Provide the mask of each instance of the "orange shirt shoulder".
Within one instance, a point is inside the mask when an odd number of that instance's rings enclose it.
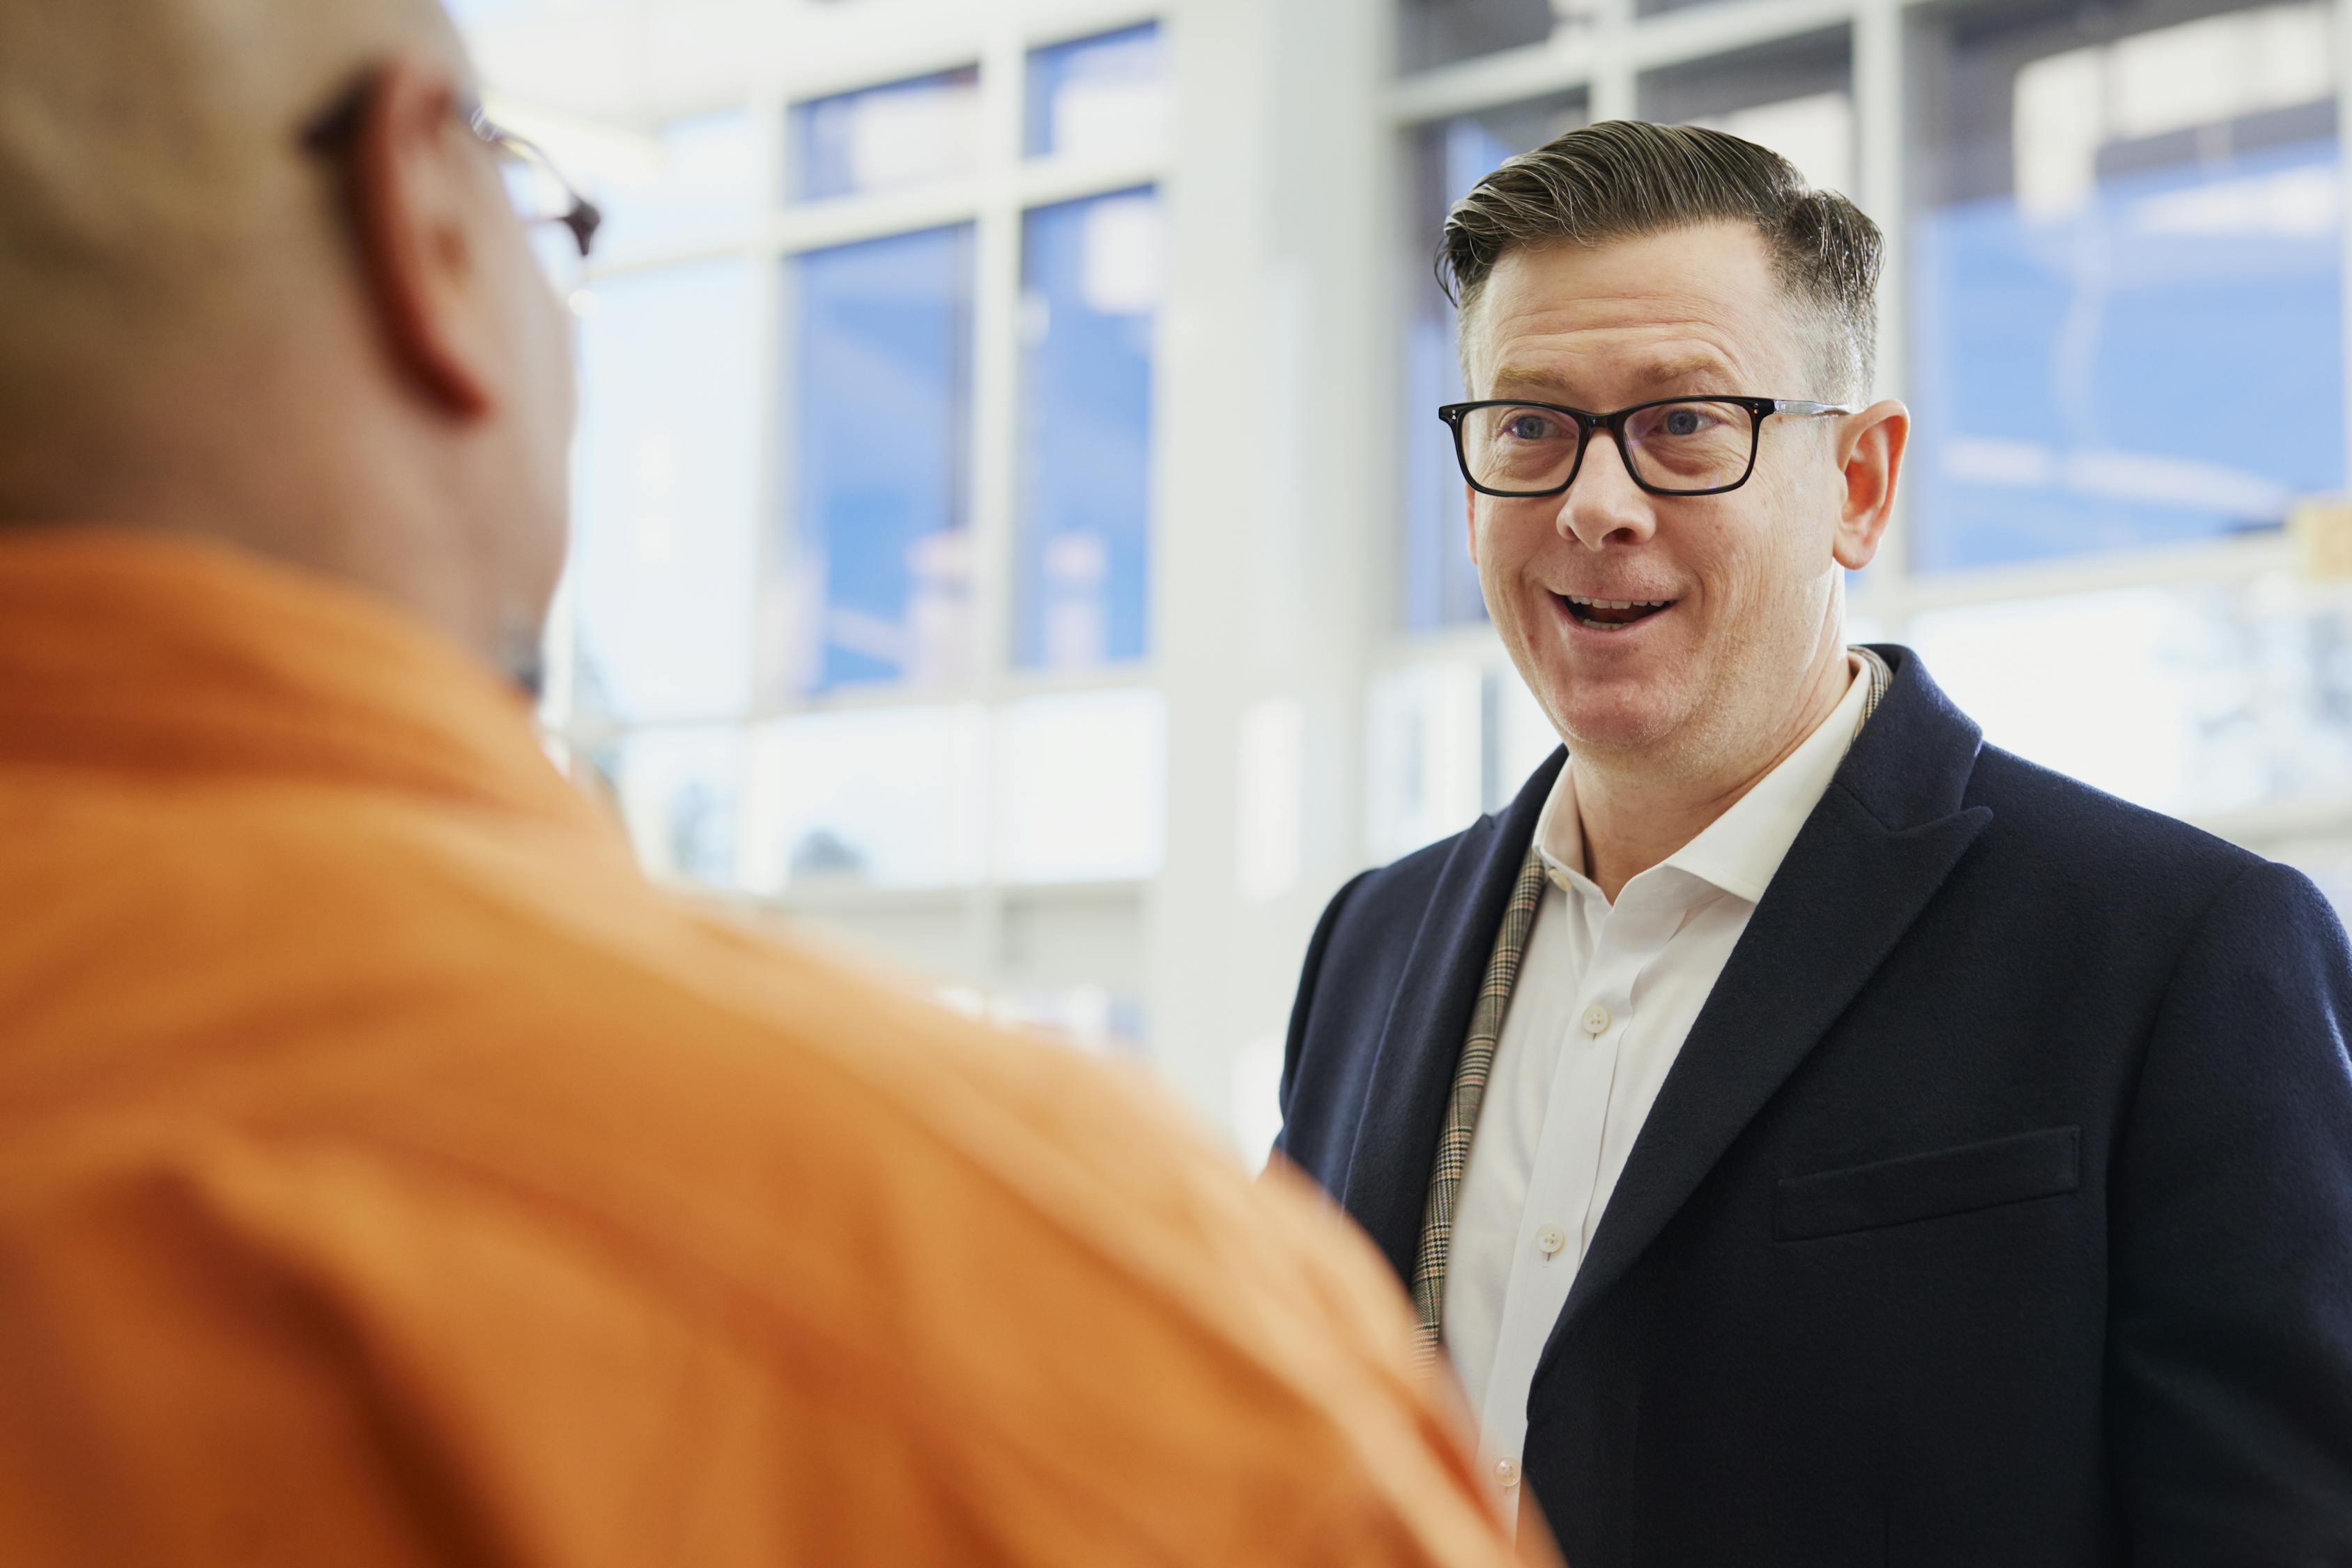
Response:
[[[679,907],[642,882],[617,837],[546,765],[519,700],[428,636],[359,597],[226,552],[96,532],[0,542],[0,1561],[132,1563],[1492,1563],[1508,1558],[1449,1415],[1412,1364],[1405,1310],[1384,1268],[1331,1211],[1282,1180],[1254,1185],[1141,1084],[1049,1046],[989,1035],[827,957]]]

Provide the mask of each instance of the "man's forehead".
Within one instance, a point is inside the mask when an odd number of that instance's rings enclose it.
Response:
[[[1746,225],[1721,224],[1643,236],[1594,247],[1562,245],[1513,250],[1496,264],[1468,324],[1481,340],[1490,381],[1546,381],[1605,370],[1612,383],[1673,387],[1677,382],[1772,373],[1788,352],[1790,323],[1760,235]]]
[[[1483,352],[1476,356],[1483,368],[1485,390],[1476,395],[1525,396],[1591,405],[1596,397],[1619,405],[1686,392],[1748,393],[1780,374],[1778,344],[1755,341],[1755,334],[1702,318],[1650,315],[1621,321],[1595,321],[1589,313],[1549,311],[1506,314],[1499,311],[1485,323]]]
[[[1678,300],[1706,304],[1753,306],[1770,298],[1777,286],[1769,248],[1753,224],[1717,221],[1627,236],[1593,244],[1568,241],[1515,246],[1499,258],[1488,278],[1488,291],[1569,292],[1599,300],[1634,303],[1654,300]]]
[[[1735,356],[1704,345],[1664,344],[1652,351],[1591,343],[1556,345],[1550,353],[1513,344],[1501,345],[1507,353],[1516,349],[1522,357],[1506,358],[1490,378],[1496,395],[1560,389],[1594,379],[1594,370],[1603,369],[1611,384],[1632,392],[1654,391],[1662,395],[1693,389],[1725,390],[1746,374]]]

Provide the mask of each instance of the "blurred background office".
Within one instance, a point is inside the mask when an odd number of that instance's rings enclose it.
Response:
[[[1507,797],[1555,742],[1486,625],[1438,404],[1457,395],[1450,311],[1427,263],[1447,205],[1499,160],[1596,117],[1700,121],[1761,141],[1861,204],[1889,233],[1881,384],[1919,417],[1893,545],[1853,586],[1858,635],[1908,643],[1996,742],[2295,864],[2352,902],[2352,596],[2343,516],[2317,504],[2346,487],[2347,240],[2339,129],[2347,0],[2246,6],[2161,0],[457,0],[499,119],[541,140],[611,216],[575,295],[583,374],[574,553],[552,631],[545,720],[557,753],[608,783],[649,869],[700,895],[881,954],[957,1005],[1148,1060],[1246,1151],[1265,1147],[1291,987],[1317,912],[1345,876],[1456,830]]]

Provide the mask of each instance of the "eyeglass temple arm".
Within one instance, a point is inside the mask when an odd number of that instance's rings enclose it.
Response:
[[[477,100],[467,104],[468,123],[475,134],[493,146],[541,168],[562,187],[569,202],[568,209],[551,219],[562,223],[572,234],[583,258],[589,255],[594,237],[604,222],[601,208],[578,192],[547,153],[533,141],[497,124]]]

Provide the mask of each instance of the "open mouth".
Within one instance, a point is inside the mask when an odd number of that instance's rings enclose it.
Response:
[[[1599,631],[1616,631],[1635,624],[1672,606],[1676,601],[1621,601],[1562,595],[1558,596],[1572,618],[1581,626]]]

